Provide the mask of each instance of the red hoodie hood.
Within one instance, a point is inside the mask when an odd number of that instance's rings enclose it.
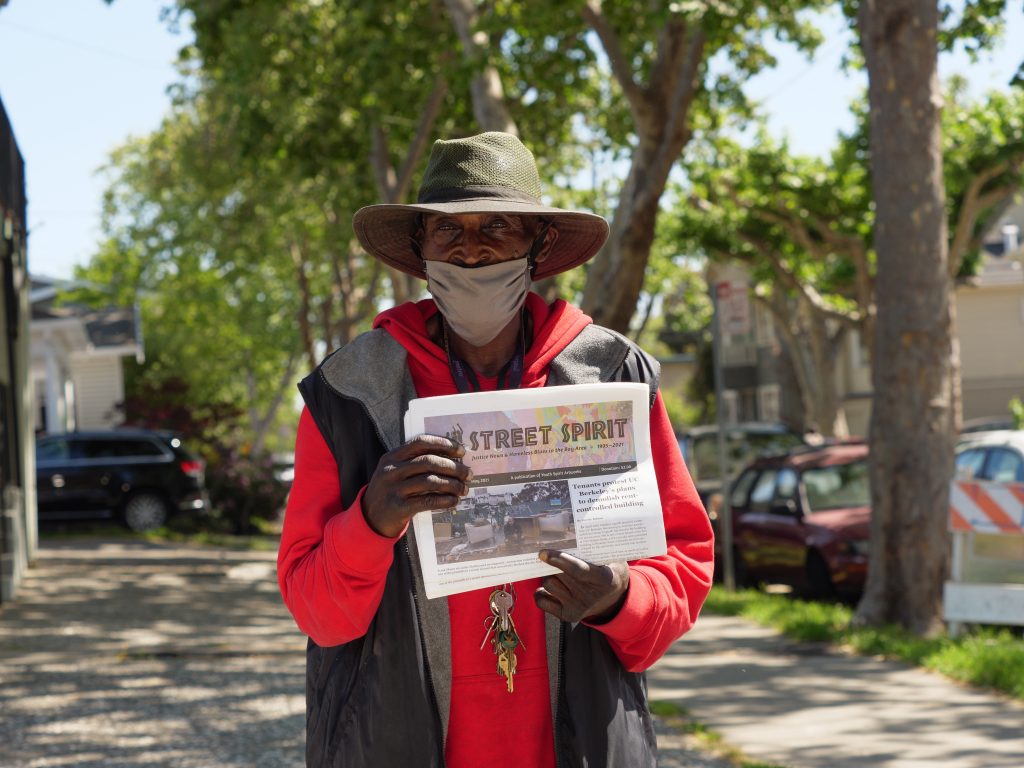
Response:
[[[401,304],[378,315],[374,322],[374,328],[383,328],[407,350],[409,366],[419,397],[456,393],[456,389],[448,366],[447,353],[427,336],[426,320],[438,311],[432,299],[418,301]],[[538,294],[532,292],[527,295],[525,306],[532,316],[534,329],[533,340],[526,353],[522,387],[544,387],[549,363],[593,320],[580,310],[560,299],[548,306]],[[481,377],[481,384],[484,389],[495,389],[495,380]]]

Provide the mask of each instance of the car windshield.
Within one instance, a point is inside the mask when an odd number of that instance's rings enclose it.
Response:
[[[801,476],[805,487],[807,504],[812,512],[830,509],[866,506],[870,505],[870,494],[867,461],[860,461],[848,464],[806,469]]]
[[[798,435],[791,433],[750,433],[728,432],[726,445],[730,476],[734,476],[754,459],[763,456],[782,454],[803,442]],[[693,467],[697,479],[704,481],[718,479],[719,473],[717,434],[712,433],[698,437],[694,444]]]

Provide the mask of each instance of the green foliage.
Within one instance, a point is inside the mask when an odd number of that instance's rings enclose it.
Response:
[[[976,628],[968,635],[955,639],[948,637],[920,638],[896,627],[855,627],[851,625],[853,610],[846,605],[808,602],[777,595],[768,595],[751,589],[730,593],[716,585],[704,606],[708,612],[722,615],[741,616],[777,629],[795,640],[813,642],[827,642],[847,647],[860,654],[883,656],[901,660],[937,671],[961,682],[988,687],[1024,700],[1024,638],[1008,629]]]
[[[959,272],[961,276],[975,274],[980,263],[981,237],[999,216],[1005,203],[1024,188],[1024,90],[990,92],[979,100],[969,101],[966,96],[966,83],[956,78],[947,90],[946,106],[943,112],[943,164],[950,232],[954,246],[949,257],[962,260]]]
[[[703,423],[702,419],[703,413],[700,404],[694,404],[688,401],[679,393],[662,390],[662,398],[671,423],[674,429],[679,432],[689,427]]]
[[[1014,425],[1014,429],[1024,429],[1024,402],[1019,398],[1013,398],[1009,404],[1009,409]]]
[[[282,513],[289,488],[275,478],[273,462],[269,453],[263,452],[253,455],[247,455],[234,448],[228,448],[208,472],[207,485],[213,507],[219,518],[233,534],[250,534],[258,530],[256,520],[271,521],[278,519]]]

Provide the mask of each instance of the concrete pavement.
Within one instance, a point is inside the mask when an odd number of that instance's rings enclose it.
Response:
[[[956,684],[939,675],[891,661],[844,654],[821,645],[789,643],[774,632],[736,618],[702,616],[691,633],[679,643],[649,673],[650,698],[678,702],[698,720],[753,758],[795,768],[1024,768],[1024,706],[1005,697]]]
[[[104,768],[127,766],[287,768],[304,765],[304,640],[281,602],[276,583],[273,553],[167,546],[134,542],[45,542],[14,603],[0,606],[0,768]],[[658,721],[663,768],[730,768],[729,762],[694,750],[690,739]]]
[[[15,603],[0,607],[0,768],[147,766],[202,768],[209,766],[301,767],[304,723],[304,641],[280,601],[274,573],[274,553],[125,542],[46,542]],[[1024,767],[1024,708],[1019,703],[954,684],[937,675],[879,659],[850,656],[816,645],[791,644],[772,632],[739,619],[707,616],[648,674],[651,699],[675,702],[751,757],[793,768],[1018,768]],[[662,765],[671,768],[728,768],[724,760],[695,751],[691,740],[658,723]]]

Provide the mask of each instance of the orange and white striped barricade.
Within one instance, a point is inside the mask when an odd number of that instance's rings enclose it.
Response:
[[[952,558],[950,579],[944,584],[944,618],[949,624],[950,635],[957,636],[963,623],[1024,625],[1024,584],[995,583],[990,574],[981,582],[965,582],[966,562],[971,555],[975,534],[1019,537],[1024,536],[1024,484],[965,481],[955,481],[951,484],[949,525],[953,538]]]

